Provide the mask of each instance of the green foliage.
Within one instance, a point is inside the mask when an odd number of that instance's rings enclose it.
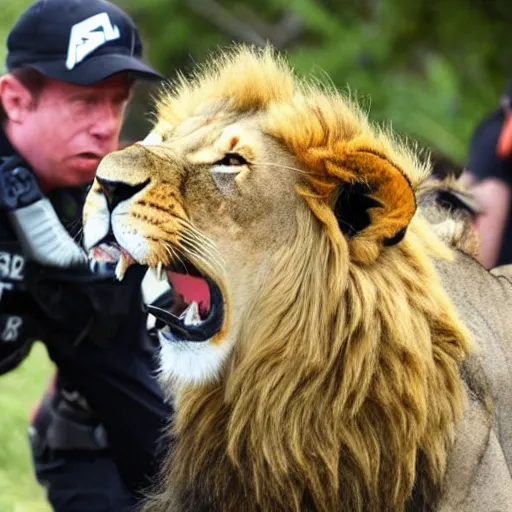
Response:
[[[451,157],[462,165],[465,161],[469,137],[477,121],[488,111],[495,108],[510,73],[512,45],[508,44],[512,13],[509,0],[323,0],[168,0],[116,0],[117,4],[129,11],[139,26],[152,64],[171,78],[177,69],[188,71],[193,63],[202,61],[211,51],[237,40],[253,41],[255,32],[275,43],[281,34],[280,29],[270,30],[287,16],[294,15],[303,27],[283,48],[298,72],[328,76],[332,83],[342,89],[350,88],[366,105],[371,106],[370,115],[374,120],[390,122],[397,131]],[[4,36],[18,13],[28,4],[28,0],[3,0],[0,37]],[[140,94],[127,133],[134,137],[146,130],[148,126],[140,112],[148,106]]]
[[[227,0],[216,2],[241,23],[256,28],[263,23],[270,25],[277,23],[285,14],[293,13],[303,22],[303,31],[284,49],[298,72],[328,75],[333,84],[340,88],[355,91],[364,103],[371,106],[370,115],[374,120],[390,122],[396,130],[464,164],[468,141],[475,124],[488,111],[497,107],[499,97],[509,76],[512,48],[508,43],[512,12],[508,0],[353,0],[273,0],[265,2],[258,0]],[[188,69],[193,61],[201,61],[212,49],[229,44],[235,31],[229,33],[210,16],[207,7],[213,2],[204,0],[203,15],[200,6],[201,2],[157,0],[126,0],[119,3],[129,10],[139,24],[148,43],[153,64],[171,77],[175,69]]]
[[[27,430],[31,409],[40,399],[49,380],[53,367],[48,358],[43,345],[38,343],[33,349],[28,359],[16,370],[0,378],[0,511],[5,512],[51,512],[44,497],[44,491],[37,483],[33,474],[28,443]]]
[[[21,12],[29,5],[31,4],[31,0],[2,0],[1,5],[0,30],[0,39],[1,43],[0,48],[0,70],[5,71],[4,66],[6,51],[6,41],[9,30],[16,20]]]

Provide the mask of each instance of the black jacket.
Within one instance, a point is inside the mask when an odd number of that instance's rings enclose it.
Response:
[[[154,377],[156,369],[156,348],[147,335],[141,297],[140,284],[145,270],[141,267],[130,268],[122,284],[113,280],[100,286],[107,286],[105,293],[112,291],[112,298],[122,295],[128,313],[103,322],[105,329],[89,333],[77,345],[77,327],[73,321],[57,323],[42,312],[30,289],[22,252],[5,212],[0,213],[0,374],[13,369],[29,352],[33,341],[40,340],[47,346],[50,357],[58,368],[59,380],[85,397],[107,431],[109,444],[121,474],[129,487],[134,490],[148,485],[157,468],[163,448],[161,444],[163,429],[173,410],[164,402],[163,395]],[[83,190],[59,190],[48,196],[63,224],[72,234],[80,232]],[[58,292],[63,294],[63,305],[80,298],[82,284],[61,287],[57,284],[50,288],[49,299]],[[9,156],[15,153],[4,134],[0,131],[0,158]]]

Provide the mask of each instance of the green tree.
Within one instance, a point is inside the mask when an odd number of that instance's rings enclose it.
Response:
[[[129,11],[141,29],[150,62],[170,78],[179,69],[187,72],[195,62],[200,62],[214,49],[228,45],[234,40],[263,45],[267,39],[286,54],[299,73],[313,73],[322,79],[328,79],[337,87],[355,92],[368,109],[373,119],[391,123],[395,129],[448,156],[461,164],[465,162],[469,137],[476,123],[487,111],[496,108],[500,94],[509,78],[512,59],[512,45],[508,44],[512,13],[509,0],[370,0],[188,0],[116,0],[117,4]],[[126,136],[135,138],[149,127],[143,112],[148,110],[147,89],[142,89],[132,110]],[[29,4],[28,0],[2,0],[3,12],[0,24],[0,37],[5,36],[15,17]]]
[[[125,0],[122,4],[129,10],[142,28],[154,64],[171,76],[176,69],[188,69],[194,61],[200,61],[215,47],[229,44],[232,39],[254,42],[268,38],[286,52],[299,73],[312,73],[327,76],[337,88],[354,90],[368,108],[373,119],[390,122],[395,129],[451,157],[462,165],[465,161],[469,137],[476,122],[489,110],[495,108],[510,73],[509,64],[512,60],[512,45],[507,45],[509,28],[512,22],[512,8],[507,0],[326,0],[219,1],[209,0]]]

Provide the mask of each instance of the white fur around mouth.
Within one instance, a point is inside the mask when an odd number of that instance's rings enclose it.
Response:
[[[217,379],[224,362],[229,354],[230,348],[230,343],[213,344],[208,341],[196,342],[184,341],[175,337],[168,327],[164,327],[158,334],[160,345],[160,375],[165,380],[175,380],[181,383],[193,384],[197,385]]]

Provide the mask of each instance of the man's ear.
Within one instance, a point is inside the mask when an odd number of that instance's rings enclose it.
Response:
[[[17,123],[22,123],[27,112],[33,107],[34,101],[32,94],[16,77],[11,74],[7,74],[0,78],[0,99],[3,109],[8,120]]]
[[[334,205],[334,212],[341,230],[348,240],[352,255],[357,259],[368,262],[373,261],[383,248],[397,244],[402,240],[416,209],[416,203],[414,191],[404,172],[385,155],[368,146],[354,145],[347,149],[340,162],[342,170],[341,183],[336,192],[336,199]]]

